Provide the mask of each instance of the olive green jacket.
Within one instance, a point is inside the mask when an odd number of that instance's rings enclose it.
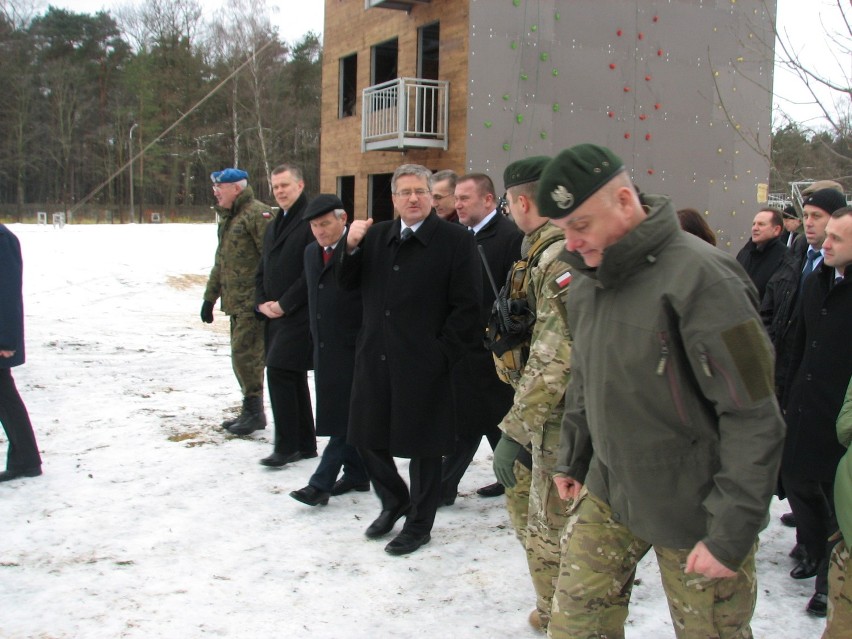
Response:
[[[852,546],[852,452],[848,450],[839,462],[836,474],[834,488],[834,503],[839,526],[847,546]],[[839,442],[848,449],[852,441],[852,382],[851,380],[836,424]]]
[[[274,216],[271,208],[254,198],[252,188],[248,185],[238,196],[230,209],[215,208],[219,214],[218,241],[214,265],[210,273],[204,296],[205,301],[214,302],[221,297],[221,310],[229,315],[253,312],[255,293],[255,274],[261,257],[263,237],[267,226]]]
[[[578,254],[565,252],[564,259],[574,266],[570,295],[567,299],[568,320],[574,340],[571,379],[568,386],[557,470],[585,483],[590,492],[610,505],[614,518],[649,543],[675,549],[689,549],[702,540],[716,559],[733,570],[745,559],[768,520],[768,507],[776,485],[785,427],[773,392],[773,369],[771,345],[758,317],[755,288],[734,258],[680,229],[671,201],[662,196],[646,196],[648,217],[608,249],[599,268],[588,269]]]

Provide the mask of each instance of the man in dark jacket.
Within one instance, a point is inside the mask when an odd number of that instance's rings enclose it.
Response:
[[[31,423],[25,406],[17,390],[11,371],[12,367],[22,365],[25,361],[23,304],[22,295],[22,256],[18,239],[5,225],[0,224],[0,417],[8,442],[6,470],[0,473],[0,482],[7,481],[20,477],[34,477],[42,474],[40,457]]]
[[[751,238],[737,255],[737,259],[756,286],[759,299],[762,299],[767,283],[779,266],[787,252],[787,246],[779,240],[783,227],[783,219],[781,214],[777,209],[768,208],[760,210],[754,217],[751,230]]]
[[[264,237],[262,256],[256,275],[256,306],[258,315],[265,318],[265,340],[267,379],[275,427],[274,451],[260,461],[264,466],[277,467],[306,458],[317,457],[317,449],[307,372],[312,368],[312,352],[307,303],[308,299],[304,276],[304,248],[314,241],[309,225],[302,217],[307,205],[301,168],[284,163],[272,171],[272,189],[280,210],[274,223],[270,225]]]
[[[450,371],[455,363],[478,342],[481,278],[473,235],[459,225],[443,221],[432,211],[428,180],[432,172],[420,165],[400,165],[392,179],[393,205],[400,218],[372,225],[372,220],[353,220],[344,242],[339,243],[333,259],[340,260],[337,279],[345,289],[361,287],[364,315],[356,349],[355,374],[350,408],[349,441],[359,448],[382,506],[380,515],[364,532],[368,538],[379,538],[391,531],[398,518],[407,517],[402,532],[384,548],[394,556],[412,552],[430,541],[430,533],[441,494],[441,457],[453,451],[455,434]],[[410,491],[397,471],[393,457],[409,457]]]
[[[554,481],[562,497],[577,499],[570,534],[564,541],[549,633],[552,638],[622,636],[636,565],[652,546],[655,550],[674,625],[680,637],[749,637],[756,592],[754,565],[758,534],[768,521],[768,509],[776,481],[784,435],[783,422],[772,389],[771,347],[758,318],[756,292],[737,261],[681,229],[669,198],[643,194],[643,206],[621,160],[607,148],[584,143],[563,151],[543,169],[537,197],[542,213],[565,232],[565,259],[574,269],[566,309],[573,345],[558,459]]]
[[[313,343],[314,373],[317,435],[330,437],[320,462],[306,486],[289,494],[292,498],[311,506],[326,505],[330,495],[340,495],[352,490],[369,491],[369,478],[357,449],[346,441],[351,387],[353,378],[356,337],[361,325],[362,311],[360,290],[343,291],[338,286],[335,276],[335,262],[331,259],[334,249],[345,233],[347,220],[342,201],[336,195],[320,194],[308,206],[303,217],[309,224],[316,241],[307,246],[304,253],[304,270],[308,294],[310,325]],[[344,473],[341,479],[336,479],[342,467]]]
[[[477,451],[483,436],[487,438],[493,451],[500,439],[499,423],[512,405],[513,389],[497,376],[491,352],[485,347],[484,342],[495,294],[487,270],[498,288],[502,286],[511,267],[520,257],[520,249],[523,236],[515,224],[496,210],[496,194],[492,180],[485,174],[473,173],[458,178],[455,188],[455,202],[460,224],[472,232],[481,251],[479,258],[487,260],[488,270],[482,265],[482,296],[480,310],[480,344],[454,367],[452,375],[458,439],[455,451],[444,459],[442,474],[442,503],[448,505],[454,503],[460,481]],[[499,482],[481,488],[476,492],[483,496],[497,496],[503,494],[504,488]]]
[[[843,207],[833,213],[826,226],[826,238],[823,245],[824,261],[803,283],[800,315],[790,368],[795,372],[786,407],[787,433],[781,470],[782,484],[796,521],[798,543],[804,544],[807,554],[790,573],[794,579],[805,579],[816,575],[815,592],[806,609],[811,615],[826,616],[828,586],[827,581],[830,546],[825,542],[837,529],[833,500],[833,484],[838,463],[845,450],[836,437],[835,424],[852,372],[852,282],[844,277],[852,259],[852,209]]]
[[[231,168],[211,173],[218,217],[218,242],[214,265],[209,276],[201,311],[201,320],[212,324],[214,303],[221,298],[221,309],[230,316],[230,341],[232,366],[243,395],[242,413],[235,419],[226,419],[221,426],[238,434],[246,434],[265,427],[266,419],[263,410],[263,328],[255,316],[253,279],[260,259],[262,239],[272,218],[270,208],[255,199],[245,171]]]

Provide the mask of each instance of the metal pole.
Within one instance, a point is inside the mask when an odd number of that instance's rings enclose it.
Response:
[[[129,133],[129,153],[130,157],[129,166],[129,180],[130,202],[130,222],[133,223],[134,219],[134,197],[133,174],[133,157],[132,138],[134,129],[138,126],[138,123],[134,123],[131,127]]]

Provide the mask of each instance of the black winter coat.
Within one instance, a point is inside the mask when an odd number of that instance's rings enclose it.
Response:
[[[763,299],[767,284],[772,276],[779,267],[788,252],[787,246],[777,238],[773,238],[760,248],[750,239],[737,255],[737,259],[756,286],[759,299]]]
[[[455,433],[450,371],[453,365],[480,340],[479,313],[481,298],[481,274],[473,236],[460,225],[444,222],[432,211],[413,236],[404,243],[399,242],[400,223],[398,219],[378,223],[370,227],[360,245],[351,255],[347,255],[345,241],[340,240],[333,259],[340,262],[337,273],[339,283],[347,290],[361,286],[363,309],[363,324],[357,340],[355,372],[350,408],[348,440],[353,445],[370,449],[387,450],[396,457],[436,457],[450,453],[454,449]]]
[[[313,353],[316,413],[315,421],[317,436],[346,436],[347,430],[350,398],[354,367],[356,338],[361,325],[362,309],[360,289],[348,291],[340,289],[335,276],[336,261],[330,261],[327,265],[323,265],[322,248],[315,242],[305,248],[304,265],[309,305],[310,327],[313,340]]]
[[[787,434],[782,465],[782,473],[789,473],[804,479],[827,482],[833,481],[837,465],[846,449],[838,443],[835,425],[852,373],[852,340],[848,339],[852,331],[852,276],[834,286],[834,269],[823,264],[804,282],[802,294],[802,320],[798,327],[790,368],[795,371],[786,408]]]
[[[11,368],[25,363],[24,332],[24,319],[22,293],[22,257],[19,240],[5,225],[0,224],[0,350],[16,351],[11,358],[0,357],[0,368]]]
[[[270,319],[258,313],[265,321],[266,365],[287,370],[303,371],[312,369],[312,349],[308,317],[308,299],[304,276],[304,252],[307,245],[315,241],[308,222],[301,219],[308,202],[304,192],[285,215],[281,211],[268,227],[264,236],[262,254],[256,277],[256,304],[274,300],[278,302],[285,314],[282,318]]]
[[[459,435],[485,435],[497,430],[497,426],[511,407],[514,395],[513,387],[501,381],[497,375],[491,352],[484,345],[485,332],[496,295],[483,265],[482,270],[482,299],[479,318],[480,339],[471,353],[460,361],[453,369],[453,389]],[[502,287],[513,264],[519,259],[523,235],[513,222],[498,213],[492,220],[475,235],[475,241],[482,251],[478,256],[480,263],[483,252],[498,289]]]

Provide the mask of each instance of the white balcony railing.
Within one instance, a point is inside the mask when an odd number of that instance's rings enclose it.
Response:
[[[449,82],[414,78],[399,78],[362,90],[362,151],[416,148],[441,148],[446,150],[448,146],[447,130]]]

